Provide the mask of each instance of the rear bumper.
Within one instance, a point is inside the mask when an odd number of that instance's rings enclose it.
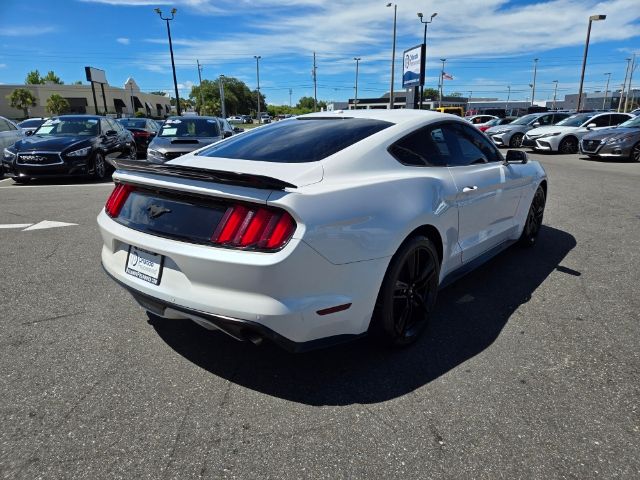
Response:
[[[289,350],[299,351],[359,336],[367,331],[377,296],[389,259],[385,258],[339,265],[332,264],[302,240],[294,238],[280,252],[268,253],[232,250],[159,237],[131,229],[112,220],[102,211],[97,219],[103,239],[102,263],[106,272],[129,291],[146,310],[170,318],[185,318],[209,324],[239,339],[267,338]],[[164,255],[164,264],[160,284],[155,286],[124,272],[130,244]],[[323,316],[317,311],[344,304],[352,304],[348,309]]]

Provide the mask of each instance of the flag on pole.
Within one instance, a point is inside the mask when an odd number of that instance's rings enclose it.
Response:
[[[443,81],[444,80],[452,80],[454,79],[452,75],[447,73],[443,71],[442,74]]]

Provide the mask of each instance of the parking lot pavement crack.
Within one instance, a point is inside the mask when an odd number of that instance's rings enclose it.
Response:
[[[22,323],[22,325],[28,326],[50,321],[60,320],[61,319],[73,317],[87,313],[84,311],[77,312],[59,315],[54,316]]]
[[[185,424],[192,406],[192,400],[186,407],[180,423],[177,428],[173,443],[171,448],[167,462],[164,467],[164,473],[162,477],[163,479],[168,477],[169,469],[174,461],[175,452],[179,442],[182,436]]]

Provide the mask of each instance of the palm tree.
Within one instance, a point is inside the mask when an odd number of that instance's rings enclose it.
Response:
[[[46,110],[53,115],[59,115],[67,111],[70,107],[69,103],[66,99],[61,96],[57,94],[52,94],[48,99],[46,105]]]
[[[9,101],[12,108],[20,109],[23,110],[24,118],[28,118],[29,114],[28,109],[30,107],[36,106],[36,98],[30,90],[23,88],[18,88],[14,90],[6,97]]]

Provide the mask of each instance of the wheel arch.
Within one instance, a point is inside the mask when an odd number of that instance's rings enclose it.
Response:
[[[443,257],[443,242],[442,237],[440,233],[436,227],[430,224],[425,224],[416,228],[407,235],[401,244],[401,245],[409,239],[415,236],[422,235],[429,239],[434,245],[438,254],[438,258],[440,265],[442,265]],[[401,247],[399,245],[398,249]]]
[[[543,190],[545,195],[545,199],[547,196],[547,190],[548,188],[547,181],[548,180],[544,179],[540,182],[539,186],[542,187]]]

